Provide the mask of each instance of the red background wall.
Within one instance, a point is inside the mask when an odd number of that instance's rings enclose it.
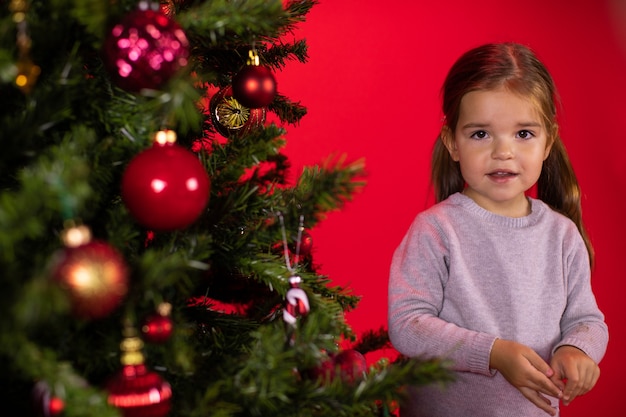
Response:
[[[312,232],[314,244],[313,256],[322,269],[337,285],[346,285],[363,298],[357,309],[346,316],[357,333],[387,325],[387,279],[391,255],[415,215],[430,204],[429,161],[431,147],[440,127],[439,90],[447,71],[459,54],[481,43],[496,41],[517,41],[533,47],[552,73],[564,103],[561,118],[562,135],[582,186],[584,217],[597,252],[597,266],[592,280],[597,299],[610,328],[609,349],[601,365],[602,377],[594,390],[563,409],[563,416],[623,416],[620,378],[625,370],[621,355],[626,352],[622,301],[625,293],[623,271],[626,228],[623,219],[626,191],[623,154],[626,149],[626,0],[533,0],[503,2],[499,0],[454,0],[429,2],[406,0],[321,0],[293,37],[308,39],[310,60],[307,64],[292,63],[277,76],[279,91],[306,106],[309,112],[297,127],[289,126],[287,152],[294,164],[294,174],[299,173],[302,166],[317,164],[333,153],[345,153],[350,160],[365,158],[368,175],[366,188],[342,210],[333,213]]]

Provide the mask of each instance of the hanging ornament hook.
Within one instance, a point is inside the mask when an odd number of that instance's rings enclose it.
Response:
[[[249,51],[249,56],[247,61],[247,65],[258,66],[260,65],[260,59],[258,54],[253,46]]]

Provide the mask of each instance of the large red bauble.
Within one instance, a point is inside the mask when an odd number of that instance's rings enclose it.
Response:
[[[54,264],[53,277],[60,285],[68,291],[72,302],[72,310],[76,316],[88,319],[95,319],[107,316],[121,303],[128,290],[128,269],[124,260],[117,250],[105,242],[94,240],[79,246],[66,248],[58,254]]]
[[[273,74],[270,69],[264,66],[247,65],[234,76],[232,81],[233,97],[243,105],[250,108],[258,108],[265,107],[272,103],[276,94],[277,84]]]
[[[156,373],[148,370],[144,364],[137,365],[125,365],[107,384],[106,388],[108,392],[108,403],[120,409],[124,417],[164,417],[170,412],[172,392],[171,386]]]
[[[210,180],[202,164],[193,153],[173,143],[160,144],[155,142],[153,146],[142,152],[131,160],[123,175],[121,188],[122,198],[131,215],[140,223],[150,229],[157,231],[170,231],[184,228],[192,224],[199,216],[207,205],[209,198]]]
[[[161,12],[148,9],[134,11],[129,14],[111,29],[106,38],[103,47],[104,63],[114,83],[121,88],[131,92],[137,92],[143,89],[158,89],[172,77],[182,67],[187,65],[189,53],[189,42],[182,28],[173,20]]]

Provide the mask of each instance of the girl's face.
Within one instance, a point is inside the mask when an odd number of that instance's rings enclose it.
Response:
[[[494,90],[481,90],[468,93],[461,100],[458,124],[454,132],[444,130],[443,138],[453,160],[459,162],[462,175],[467,185],[463,192],[482,207],[497,214],[513,217],[521,217],[529,214],[530,207],[524,193],[535,184],[540,175],[543,162],[548,156],[551,145],[548,141],[548,135],[540,115],[532,101],[502,87]]]

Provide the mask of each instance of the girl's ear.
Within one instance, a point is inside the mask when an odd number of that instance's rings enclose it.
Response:
[[[455,162],[459,161],[458,151],[457,148],[453,133],[447,124],[442,126],[440,137],[443,143],[446,147],[451,157]]]

